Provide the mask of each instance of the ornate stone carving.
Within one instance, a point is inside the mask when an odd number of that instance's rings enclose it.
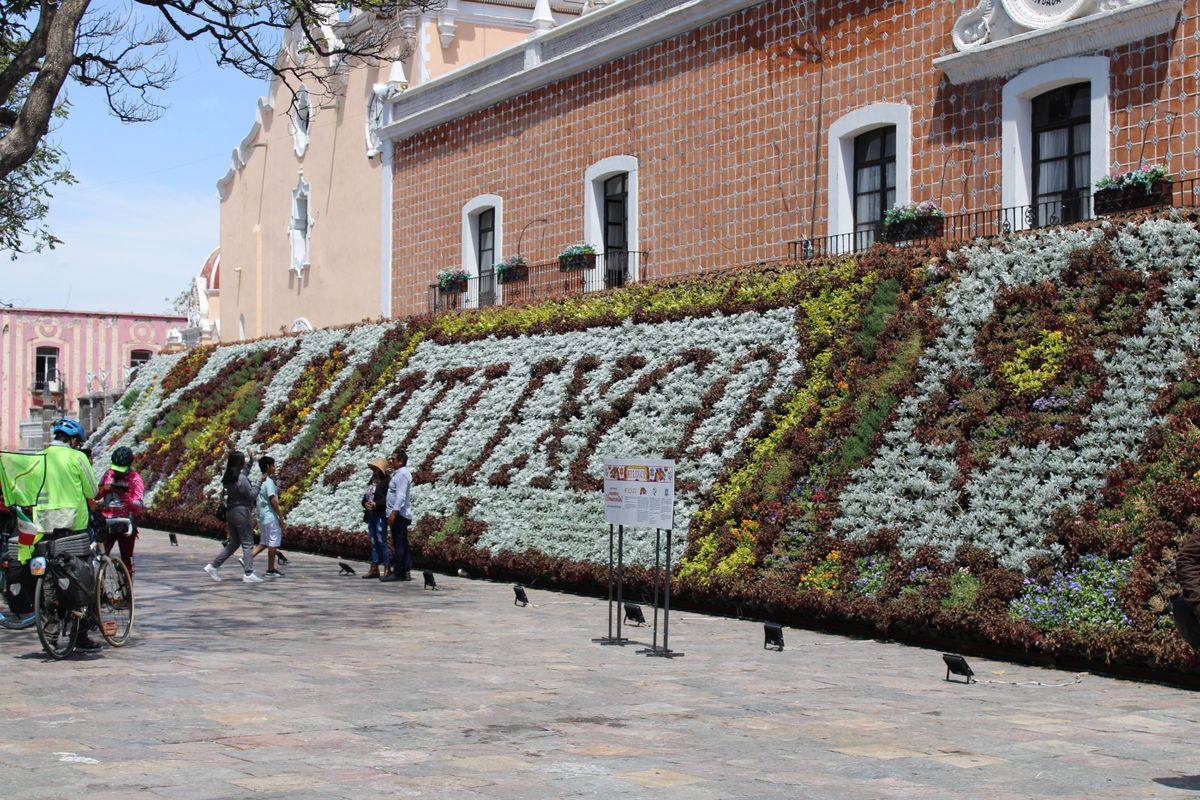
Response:
[[[933,60],[935,65],[943,69],[953,84],[960,84],[982,79],[1014,74],[1035,65],[1062,58],[1096,52],[1168,32],[1175,27],[1184,0],[979,0],[977,5],[961,15],[952,28],[952,39],[956,52]]]

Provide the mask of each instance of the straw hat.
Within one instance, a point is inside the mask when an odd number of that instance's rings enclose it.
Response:
[[[381,457],[368,462],[368,467],[376,469],[383,475],[387,475],[389,471],[389,464],[387,460]]]

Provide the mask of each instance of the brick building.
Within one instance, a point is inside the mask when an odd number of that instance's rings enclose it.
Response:
[[[1164,162],[1177,179],[1194,177],[1200,164],[1200,8],[1195,0],[985,0],[977,7],[933,2],[688,0],[620,0],[395,97],[382,136],[393,144],[391,222],[392,312],[420,313],[441,302],[430,288],[439,269],[461,265],[478,280],[454,303],[477,305],[528,297],[529,286],[495,284],[489,265],[520,251],[534,263],[528,280],[543,292],[564,290],[567,282],[548,264],[563,246],[584,240],[601,252],[596,268],[571,286],[588,289],[819,250],[853,250],[873,241],[883,212],[894,204],[933,200],[969,235],[1089,217],[1090,193],[1099,177],[1146,162]],[[1175,183],[1175,202],[1193,204],[1190,182]]]

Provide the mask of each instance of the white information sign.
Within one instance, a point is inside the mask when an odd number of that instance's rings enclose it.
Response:
[[[604,497],[605,521],[610,524],[657,529],[673,529],[673,519],[675,464],[673,460],[639,458],[641,459],[604,459]]]

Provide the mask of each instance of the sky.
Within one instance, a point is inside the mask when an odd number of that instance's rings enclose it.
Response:
[[[123,124],[109,114],[103,91],[67,84],[71,113],[54,134],[78,183],[55,188],[48,221],[52,231],[65,242],[54,250],[9,260],[9,253],[0,253],[0,301],[20,307],[151,313],[169,311],[171,299],[187,288],[219,241],[219,204],[215,184],[229,170],[231,153],[248,132],[255,118],[256,99],[267,92],[267,83],[226,68],[217,68],[205,44],[176,42],[170,46],[178,62],[176,82],[159,99],[169,107],[159,121]]]

